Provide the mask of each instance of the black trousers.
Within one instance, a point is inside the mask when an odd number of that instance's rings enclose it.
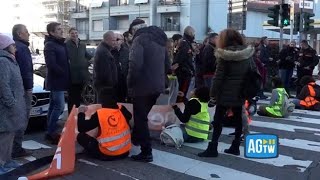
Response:
[[[300,68],[297,68],[297,85],[296,83],[297,87],[296,95],[297,97],[300,93],[303,87],[300,85],[300,80],[301,80],[303,76],[312,76],[313,70],[308,70]]]
[[[191,81],[191,77],[179,77],[178,75],[177,79],[178,77],[179,91],[180,91],[184,93],[184,96],[178,96],[176,101],[177,103],[184,102],[185,102],[188,91]]]
[[[213,126],[212,142],[218,142],[220,136],[222,131],[223,124],[224,118],[225,120],[227,110],[231,107],[226,107],[219,105],[217,105],[214,117]],[[235,134],[235,141],[239,141],[240,143],[240,140],[242,132],[242,106],[238,106],[240,107],[232,107],[232,110],[234,114],[233,118],[236,123]]]
[[[133,110],[134,122],[134,126],[132,134],[132,139],[139,143],[141,147],[141,152],[144,154],[148,155],[152,153],[151,142],[150,134],[148,126],[148,119],[147,117],[152,107],[156,103],[158,96],[159,98],[159,93],[154,95],[135,97],[133,99]]]
[[[82,97],[81,96],[82,91],[84,86],[84,84],[72,84],[69,89],[68,94],[68,112],[70,113],[72,109],[73,105],[76,105],[76,107],[79,107],[81,102]]]
[[[105,161],[109,161],[127,158],[129,154],[129,152],[127,152],[121,155],[115,156],[108,156],[102,153],[99,148],[99,144],[96,138],[92,137],[85,133],[79,133],[77,137],[77,140],[80,145],[84,148],[91,157],[101,160]]]

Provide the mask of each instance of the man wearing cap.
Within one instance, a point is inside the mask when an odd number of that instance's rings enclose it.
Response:
[[[129,67],[127,80],[128,92],[133,99],[134,125],[132,136],[132,144],[141,146],[141,154],[131,156],[133,160],[145,162],[149,162],[153,161],[150,134],[148,128],[148,119],[147,117],[149,112],[159,96],[165,89],[166,70],[168,70],[170,65],[168,55],[166,48],[167,36],[159,27],[153,26],[148,27],[142,19],[135,19],[130,26],[129,31],[133,36],[133,42],[129,57]]]

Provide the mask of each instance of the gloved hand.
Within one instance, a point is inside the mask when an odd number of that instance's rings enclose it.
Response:
[[[172,105],[172,107],[174,110],[178,108],[180,108],[176,105]]]
[[[208,107],[214,107],[216,104],[216,99],[214,98],[210,98],[209,102],[208,103]]]

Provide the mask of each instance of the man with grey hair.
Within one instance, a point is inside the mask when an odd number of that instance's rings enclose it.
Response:
[[[97,94],[97,99],[98,103],[101,103],[100,94],[101,89],[108,88],[109,88],[111,93],[109,97],[111,98],[115,98],[116,93],[116,89],[118,81],[118,73],[116,61],[112,54],[111,55],[111,51],[116,45],[116,37],[114,33],[115,32],[109,31],[103,35],[103,39],[102,41],[97,48],[94,59],[94,69],[93,74],[94,86],[96,90]]]
[[[29,45],[29,37],[30,35],[25,25],[21,24],[17,24],[13,26],[12,31],[13,39],[15,42],[17,51],[15,55],[17,61],[19,65],[24,87],[25,93],[26,112],[25,116],[26,126],[16,132],[15,135],[12,153],[12,157],[15,158],[27,156],[31,154],[31,153],[22,148],[22,143],[24,134],[27,127],[30,115],[32,97],[33,81],[33,65],[32,60],[31,53],[28,47]]]
[[[135,19],[130,26],[129,32],[134,36],[129,58],[129,67],[127,81],[128,93],[133,99],[134,126],[132,134],[132,143],[141,146],[141,154],[131,156],[132,159],[136,161],[149,162],[153,161],[150,134],[148,127],[148,119],[147,117],[149,112],[159,96],[165,89],[165,84],[166,72],[169,68],[170,65],[168,55],[166,48],[167,36],[159,27],[153,26],[148,27],[142,19]]]

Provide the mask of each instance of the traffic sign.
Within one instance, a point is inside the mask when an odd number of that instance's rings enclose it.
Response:
[[[299,7],[300,8],[309,9],[313,9],[314,5],[313,6],[313,1],[310,1],[300,0]],[[304,7],[303,5],[304,3]]]

